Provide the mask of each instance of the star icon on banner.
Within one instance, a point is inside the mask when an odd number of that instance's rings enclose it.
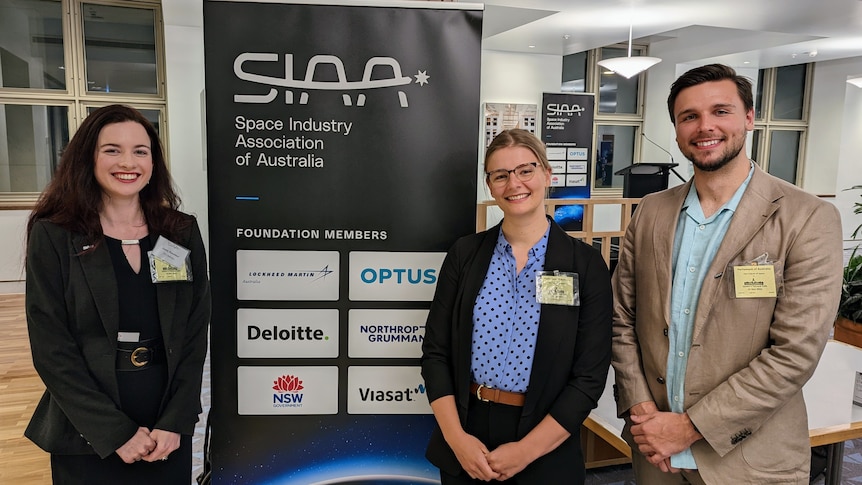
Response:
[[[425,86],[423,85],[428,84],[428,79],[431,77],[427,75],[427,71],[423,71],[419,70],[417,75],[413,75],[416,79],[416,83],[420,84],[420,86]]]

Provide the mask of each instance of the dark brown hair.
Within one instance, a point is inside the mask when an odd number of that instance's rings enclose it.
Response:
[[[141,208],[150,233],[163,235],[169,239],[190,222],[177,211],[180,200],[174,189],[167,167],[161,142],[153,125],[137,110],[129,106],[114,104],[97,109],[86,118],[63,151],[59,165],[53,177],[40,196],[28,220],[27,229],[28,237],[34,223],[39,220],[47,220],[60,226],[71,232],[82,234],[96,246],[103,238],[99,214],[103,206],[103,191],[96,179],[94,167],[98,138],[101,131],[107,125],[131,121],[143,125],[150,139],[153,166],[150,181],[139,193]]]
[[[501,132],[495,137],[485,151],[484,164],[484,170],[487,170],[487,163],[493,153],[500,149],[515,146],[520,146],[529,149],[538,159],[542,167],[546,170],[552,170],[548,160],[544,143],[534,135],[528,131],[523,129],[509,129]]]
[[[721,64],[710,64],[689,70],[681,76],[672,84],[667,102],[671,122],[675,124],[675,116],[674,112],[675,102],[680,92],[685,89],[707,82],[727,80],[733,81],[736,84],[738,93],[743,102],[746,113],[754,107],[751,79],[738,75],[734,69],[728,66]]]

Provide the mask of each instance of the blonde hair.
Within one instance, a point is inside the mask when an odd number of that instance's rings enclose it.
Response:
[[[527,130],[519,129],[509,129],[501,132],[495,137],[485,151],[484,164],[485,171],[487,171],[487,165],[490,158],[495,152],[503,148],[518,146],[529,149],[537,158],[543,169],[551,171],[551,167],[548,160],[544,143]]]

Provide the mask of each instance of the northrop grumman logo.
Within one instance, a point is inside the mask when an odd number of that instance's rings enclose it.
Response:
[[[391,57],[372,57],[366,62],[361,80],[353,81],[348,80],[344,65],[339,57],[332,55],[315,55],[308,61],[304,79],[295,79],[293,72],[293,54],[284,54],[284,78],[255,74],[252,66],[245,65],[260,62],[279,63],[278,53],[260,53],[246,52],[238,55],[234,62],[234,73],[240,79],[270,87],[268,94],[234,94],[235,103],[254,104],[266,104],[276,99],[279,88],[285,88],[285,104],[294,104],[294,90],[300,91],[299,104],[304,105],[309,103],[309,91],[341,91],[344,106],[354,106],[353,98],[350,92],[384,88],[394,88],[414,83],[423,86],[429,83],[430,77],[425,70],[418,70],[414,76],[403,76],[399,62]],[[315,81],[315,74],[319,66],[335,70],[338,81]],[[399,89],[397,94],[401,108],[408,108],[407,94]],[[366,95],[360,92],[356,97],[355,105],[361,107],[365,105]],[[375,71],[379,74],[381,70],[391,73],[391,77],[374,79]]]
[[[580,117],[582,112],[587,110],[577,104],[570,105],[565,103],[549,103],[546,107],[547,114],[550,116],[561,116],[559,115],[571,116],[576,113]]]

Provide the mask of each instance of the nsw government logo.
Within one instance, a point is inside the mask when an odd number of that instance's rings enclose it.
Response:
[[[274,380],[273,390],[277,391],[273,395],[273,407],[292,407],[296,408],[301,407],[304,394],[300,392],[304,389],[301,379],[293,375],[283,375]]]

